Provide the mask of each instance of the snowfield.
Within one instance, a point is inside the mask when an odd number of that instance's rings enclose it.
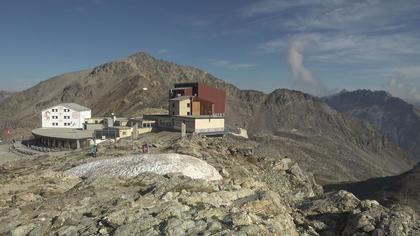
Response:
[[[141,155],[136,155],[100,160],[84,164],[73,168],[67,171],[69,174],[81,177],[94,178],[102,176],[114,176],[124,178],[132,178],[142,173],[151,172],[162,175],[172,173],[180,173],[193,179],[203,179],[212,181],[221,180],[222,177],[217,170],[206,162],[197,158],[188,155],[172,154],[145,154]]]

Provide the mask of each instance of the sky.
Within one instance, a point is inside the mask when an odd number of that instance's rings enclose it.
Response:
[[[412,102],[420,102],[420,0],[391,1],[371,0],[295,0],[291,1],[269,0],[252,1],[248,0],[214,0],[210,1],[190,0],[165,1],[161,0],[148,1],[122,0],[2,0],[0,4],[0,90],[20,90],[28,88],[50,77],[72,71],[87,69],[103,63],[141,52],[147,52],[158,58],[200,68],[243,89],[252,89],[269,92],[282,87],[301,90],[319,96],[325,96],[344,89],[350,90],[361,89],[384,90]]]

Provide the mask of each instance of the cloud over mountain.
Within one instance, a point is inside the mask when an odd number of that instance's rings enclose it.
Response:
[[[293,77],[297,86],[303,90],[315,95],[321,96],[326,95],[327,90],[325,86],[321,81],[314,78],[311,70],[307,68],[304,64],[304,54],[303,54],[305,46],[307,42],[305,38],[298,38],[290,43],[287,52],[287,60],[290,66],[292,71]]]

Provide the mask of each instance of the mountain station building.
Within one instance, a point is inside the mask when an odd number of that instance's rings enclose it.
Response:
[[[86,119],[91,118],[91,109],[88,108],[75,103],[62,103],[55,106],[46,109],[42,111],[42,128],[64,128],[83,129],[84,125]]]
[[[144,115],[144,119],[156,121],[155,125],[157,128],[180,131],[184,123],[186,127],[186,132],[193,133],[193,132],[209,136],[216,135],[216,136],[224,134],[225,126],[225,120],[224,116],[225,110],[225,101],[226,95],[223,89],[214,88],[201,83],[180,83],[174,85],[174,88],[169,90],[169,97],[168,101],[169,105],[169,115]]]

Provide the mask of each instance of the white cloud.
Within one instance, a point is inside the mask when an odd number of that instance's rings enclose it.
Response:
[[[293,77],[298,87],[306,92],[319,96],[323,96],[327,94],[327,90],[320,80],[315,79],[313,76],[312,71],[307,68],[304,64],[304,49],[307,43],[308,42],[306,38],[298,38],[290,43],[287,53],[287,60],[292,70]]]
[[[407,101],[414,103],[420,103],[420,90],[418,86],[420,85],[418,82],[420,81],[420,66],[410,66],[406,67],[394,68],[389,69],[389,78],[388,82],[387,87],[388,92],[395,96],[405,99]]]
[[[219,60],[211,62],[211,65],[214,66],[226,69],[238,71],[236,70],[247,69],[248,69],[256,67],[256,64],[248,63],[233,63],[227,60]]]
[[[171,52],[170,50],[166,49],[159,49],[158,52],[158,54],[167,54]]]
[[[259,52],[270,53],[283,51],[288,45],[284,43],[301,35],[313,39],[312,47],[307,48],[309,60],[316,60],[348,63],[372,61],[382,61],[406,55],[420,55],[419,33],[417,29],[408,25],[418,21],[418,13],[420,9],[420,3],[415,0],[408,0],[403,2],[395,1],[369,0],[348,1],[340,0],[303,0],[289,1],[261,0],[242,8],[242,16],[259,24],[263,27],[267,26],[283,35],[283,38],[270,40],[258,46]]]
[[[312,42],[307,48],[309,61],[313,61],[333,63],[359,63],[380,62],[392,60],[392,57],[396,59],[402,56],[420,56],[420,44],[414,35],[402,35],[394,34],[382,36],[372,36],[345,34],[331,34],[310,33],[306,34],[301,34],[297,37],[303,37]],[[284,51],[287,46],[286,41],[291,40],[288,38],[281,38],[265,42],[257,46],[257,50],[261,53],[276,53]]]
[[[275,0],[261,0],[246,6],[241,9],[241,16],[247,18],[251,18],[255,22],[271,22],[274,28],[310,32],[322,29],[350,30],[358,32],[366,30],[370,31],[375,27],[387,27],[400,24],[401,16],[408,20],[416,11],[420,9],[420,4],[415,0],[407,0],[403,2],[395,1],[367,0],[350,1],[338,0],[285,0],[281,1]]]
[[[395,78],[388,81],[388,91],[394,96],[396,96],[404,99],[409,102],[415,103],[419,103],[420,101],[420,92],[417,88],[407,84],[405,80],[400,78]]]
[[[247,17],[251,17],[263,14],[278,12],[280,12],[285,10],[291,7],[312,5],[315,3],[321,2],[319,1],[312,1],[292,0],[281,1],[275,0],[264,0],[260,1],[257,1],[250,5],[246,6],[241,9],[241,12],[242,16]]]
[[[292,69],[295,81],[302,84],[315,84],[312,71],[304,63],[310,64],[310,68],[320,70],[331,82],[330,71],[336,75],[341,73],[348,77],[353,73],[366,78],[369,83],[350,86],[374,86],[381,87],[380,82],[370,81],[374,79],[380,81],[389,80],[387,86],[389,91],[408,100],[417,98],[420,89],[420,71],[416,68],[408,68],[403,66],[407,64],[420,63],[420,32],[416,26],[419,20],[420,4],[418,0],[395,1],[379,0],[358,0],[352,1],[334,0],[259,0],[241,8],[241,16],[247,23],[248,27],[269,29],[270,35],[275,32],[281,37],[269,39],[257,45],[257,53],[280,54],[286,52],[288,56],[288,62]],[[400,66],[398,70],[390,71],[395,66]],[[304,43],[295,41],[305,39]],[[362,77],[357,79],[362,82]],[[348,87],[349,82],[344,82]],[[342,80],[338,76],[336,80]]]

